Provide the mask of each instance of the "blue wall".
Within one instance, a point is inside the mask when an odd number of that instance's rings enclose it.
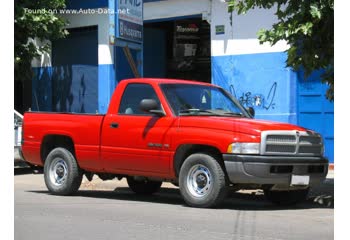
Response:
[[[228,91],[239,100],[246,107],[254,107],[257,119],[264,119],[292,123],[297,123],[296,112],[296,73],[285,67],[286,53],[263,53],[261,54],[250,54],[212,57],[212,82],[222,87]]]
[[[288,68],[284,68],[287,57],[286,53],[262,53],[260,54],[250,54],[212,57],[212,82],[224,88],[237,98],[246,107],[254,107],[257,119],[265,119],[296,124],[317,131],[323,136],[325,143],[325,154],[329,159],[332,164],[334,161],[334,104],[329,102],[325,97],[327,86],[320,82],[320,78],[321,72],[315,72],[308,79],[304,79],[303,73],[299,72],[297,73]]]

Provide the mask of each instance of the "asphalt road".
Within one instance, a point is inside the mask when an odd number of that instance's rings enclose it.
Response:
[[[334,231],[333,187],[332,179],[328,180],[322,188],[317,188],[311,193],[308,201],[292,208],[283,208],[275,206],[266,201],[260,192],[245,191],[232,194],[219,209],[198,209],[185,206],[178,189],[166,183],[159,193],[149,197],[135,195],[126,186],[124,181],[108,181],[103,183],[97,179],[90,182],[85,181],[77,195],[66,197],[50,195],[45,186],[42,174],[34,174],[16,169],[14,179],[14,217],[15,239],[57,240],[82,239],[86,240],[109,239],[117,240],[130,239],[145,239],[149,240],[164,239],[199,239],[203,240],[208,239],[257,240],[288,239],[333,239]]]

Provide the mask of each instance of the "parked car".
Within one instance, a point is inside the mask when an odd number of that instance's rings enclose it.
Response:
[[[84,174],[90,181],[95,173],[103,180],[126,177],[129,187],[137,194],[151,194],[157,192],[164,181],[171,182],[178,185],[182,196],[188,205],[196,207],[211,207],[219,205],[225,197],[229,187],[240,189],[263,189],[266,197],[274,203],[283,204],[292,204],[305,200],[310,187],[324,180],[328,171],[328,161],[323,155],[323,139],[318,133],[295,125],[254,119],[253,112],[246,109],[228,93],[220,87],[209,84],[182,80],[156,79],[140,79],[121,80],[112,97],[107,114],[85,114],[28,112],[24,114],[24,139],[22,147],[25,160],[32,164],[44,167],[44,179],[47,187],[51,193],[59,195],[71,195],[79,189]]]
[[[21,153],[21,149],[22,133],[23,115],[18,112],[15,109],[14,111],[14,164],[17,165],[26,165]]]

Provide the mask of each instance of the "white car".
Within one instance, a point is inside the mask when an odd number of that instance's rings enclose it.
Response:
[[[15,165],[24,165],[25,163],[23,159],[20,151],[21,147],[22,129],[23,115],[18,112],[15,109],[14,111],[14,161]]]

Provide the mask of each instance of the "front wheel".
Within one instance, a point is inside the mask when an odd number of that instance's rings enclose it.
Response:
[[[147,195],[149,195],[159,191],[162,184],[162,182],[160,181],[154,181],[146,179],[138,180],[133,177],[127,177],[127,182],[129,186],[132,191],[138,194]]]
[[[220,204],[224,199],[227,193],[227,190],[225,174],[217,159],[210,155],[202,153],[197,153],[189,156],[185,161],[180,169],[179,184],[181,194],[188,205],[194,207],[214,207]]]
[[[61,195],[70,195],[75,193],[79,188],[81,184],[83,175],[77,163],[75,158],[70,151],[64,148],[54,148],[49,154],[46,159],[44,166],[44,175],[45,183],[49,191],[54,194]]]
[[[294,205],[301,202],[306,200],[309,190],[309,188],[305,189],[298,190],[282,191],[274,191],[267,189],[264,190],[264,194],[267,200],[268,200],[275,204],[280,205]]]

